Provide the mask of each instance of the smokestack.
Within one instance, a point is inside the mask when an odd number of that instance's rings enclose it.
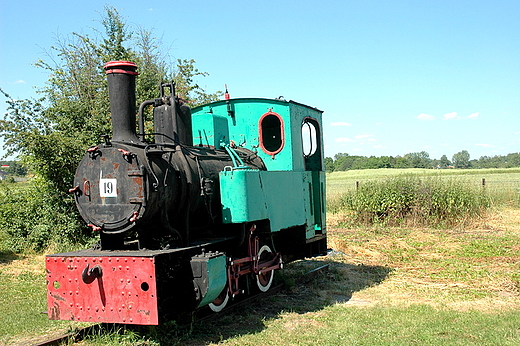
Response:
[[[116,141],[130,143],[140,143],[136,133],[135,87],[135,78],[138,74],[136,64],[128,61],[112,61],[105,64],[104,68],[106,71],[108,83],[111,116],[113,128],[113,132],[112,141]]]

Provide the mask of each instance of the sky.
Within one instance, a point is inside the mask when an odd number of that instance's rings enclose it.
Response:
[[[446,155],[450,160],[456,152],[467,150],[473,158],[520,152],[520,1],[492,0],[420,0],[396,0],[260,1],[241,0],[203,1],[151,0],[145,1],[111,0],[97,1],[56,0],[50,1],[0,0],[0,87],[15,99],[37,97],[35,89],[43,87],[49,76],[33,64],[39,59],[50,61],[48,53],[59,37],[75,32],[93,35],[106,5],[115,6],[131,29],[142,28],[150,30],[162,41],[161,49],[172,59],[195,59],[197,69],[208,72],[209,76],[197,81],[210,92],[223,90],[226,83],[232,97],[274,98],[279,96],[322,109],[325,155],[331,157],[338,153],[366,156],[394,156],[426,150],[432,159]],[[0,97],[0,118],[6,111],[6,97]]]

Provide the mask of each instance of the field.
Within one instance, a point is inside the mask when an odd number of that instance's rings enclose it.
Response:
[[[457,170],[432,171],[414,172],[422,175],[435,174],[463,180],[479,185],[485,177],[486,185],[496,202],[487,215],[473,223],[471,228],[438,229],[398,227],[346,227],[342,213],[328,214],[329,246],[331,250],[328,256],[293,263],[276,278],[288,287],[281,293],[205,325],[193,324],[189,326],[170,325],[162,328],[126,329],[115,325],[110,332],[101,331],[79,345],[314,345],[318,343],[322,345],[520,345],[520,207],[517,202],[520,185],[520,170],[483,170],[470,172]],[[36,338],[66,330],[78,325],[70,322],[49,322],[41,312],[45,310],[45,277],[42,255],[14,255],[6,249],[0,249],[0,278],[3,288],[0,298],[0,315],[5,323],[0,324],[0,345],[26,345]],[[355,189],[356,184],[394,174],[409,174],[410,170],[343,171],[328,175],[328,197],[332,199],[348,189]],[[325,263],[330,264],[330,270],[309,284],[294,284],[298,275]]]
[[[453,179],[463,181],[469,185],[486,189],[495,199],[498,204],[508,203],[520,208],[520,169],[516,168],[514,169],[469,169],[465,170],[445,169],[440,170],[424,169],[387,169],[365,170],[356,170],[339,172],[335,172],[327,174],[327,199],[332,200],[349,190],[355,190],[357,184],[362,184],[371,181],[385,179],[397,176],[408,175],[417,175],[425,178],[430,177],[438,177],[442,179]]]

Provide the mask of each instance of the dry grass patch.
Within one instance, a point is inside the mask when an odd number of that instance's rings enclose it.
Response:
[[[362,264],[366,266],[383,266],[391,269],[390,276],[379,284],[354,293],[354,298],[381,304],[392,305],[428,304],[434,306],[444,306],[461,310],[476,309],[482,311],[491,311],[520,308],[520,252],[520,209],[503,209],[475,224],[476,228],[442,230],[423,228],[410,229],[404,228],[342,228],[342,215],[332,215],[329,219],[329,245],[334,249],[344,254],[344,261],[354,264]],[[352,273],[345,273],[347,279]]]
[[[5,274],[16,276],[18,276],[23,273],[27,274],[27,273],[39,275],[45,273],[45,255],[16,256],[10,255],[12,256],[4,256],[3,259],[0,259],[0,271]]]
[[[311,317],[315,318],[317,313],[311,313],[302,315],[291,313],[287,314],[282,314],[281,318],[283,322],[283,328],[288,331],[296,332],[300,332],[303,330],[316,329],[324,327],[323,323],[322,323],[310,318]]]

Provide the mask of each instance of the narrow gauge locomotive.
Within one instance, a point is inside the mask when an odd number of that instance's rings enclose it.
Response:
[[[282,268],[284,262],[326,253],[325,204],[325,181],[320,110],[291,101],[247,98],[241,99],[226,99],[191,109],[175,96],[174,83],[160,85],[160,98],[143,102],[138,110],[138,132],[136,126],[135,85],[138,67],[132,62],[114,61],[106,64],[113,132],[111,137],[105,135],[103,143],[88,149],[77,169],[71,192],[83,219],[101,238],[93,249],[48,255],[46,260],[49,319],[155,325],[168,318],[185,314],[206,306],[217,312],[235,297],[255,291],[267,291],[271,286],[275,270]],[[153,132],[145,133],[145,111],[153,106]]]

